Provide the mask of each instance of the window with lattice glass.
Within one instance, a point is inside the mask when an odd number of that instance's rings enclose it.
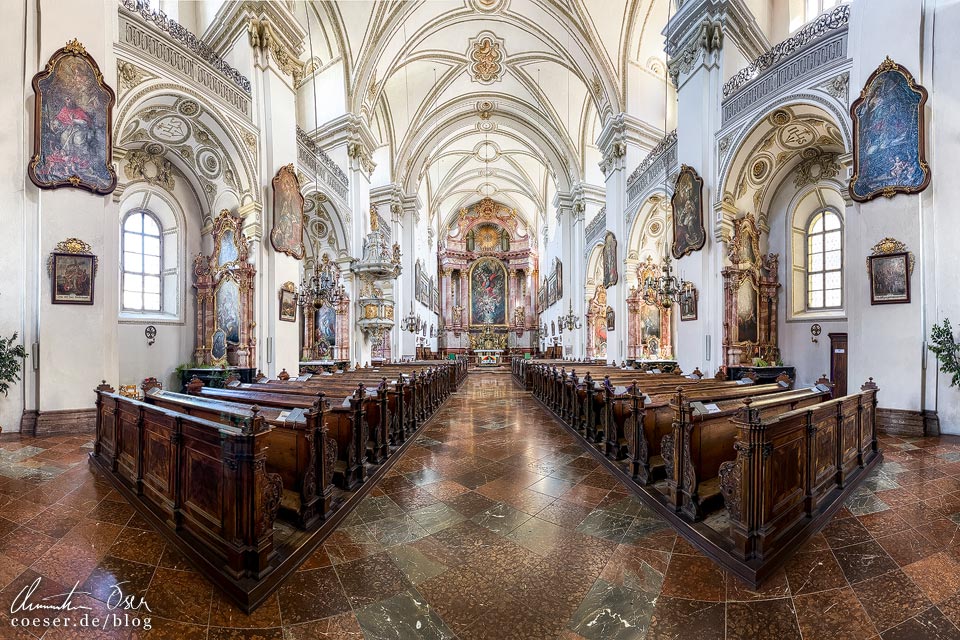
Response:
[[[162,240],[160,224],[151,213],[143,211],[135,211],[125,216],[122,227],[122,307],[124,311],[157,312],[162,310],[161,282],[162,248]]]
[[[821,211],[812,217],[807,228],[807,289],[806,306],[808,310],[841,308],[843,303],[842,279],[842,224],[838,215],[831,211]]]

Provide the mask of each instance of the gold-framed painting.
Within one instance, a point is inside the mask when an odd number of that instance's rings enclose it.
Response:
[[[290,281],[283,283],[279,291],[279,320],[287,322],[296,322],[297,308],[297,297],[294,283]]]
[[[906,252],[893,253],[868,256],[871,305],[894,304],[909,304],[911,300],[910,283],[910,254]]]
[[[867,202],[881,196],[890,198],[899,193],[910,194],[922,192],[930,184],[931,172],[925,153],[925,106],[928,96],[925,88],[915,83],[913,76],[907,69],[888,58],[869,76],[859,97],[850,107],[853,126],[853,172],[848,189],[852,199],[858,202]]]
[[[63,252],[53,252],[52,257],[52,275],[51,304],[94,305],[96,259],[94,255]]]
[[[698,290],[692,287],[684,290],[681,294],[680,303],[680,321],[694,321],[698,319]]]
[[[117,176],[112,164],[112,110],[116,100],[114,91],[105,82],[97,63],[78,40],[74,39],[53,54],[44,69],[33,77],[32,85],[35,96],[34,111],[34,151],[27,170],[30,180],[41,190],[68,187],[83,189],[99,195],[111,194],[117,186]]]
[[[306,253],[303,241],[303,215],[305,199],[301,193],[299,181],[292,163],[280,168],[276,175],[272,180],[273,194],[273,225],[270,236],[271,243],[275,251],[288,255],[298,260],[302,259]]]
[[[677,178],[671,199],[673,234],[672,254],[675,259],[679,259],[703,248],[706,242],[706,234],[703,217],[703,180],[692,167],[683,164]]]

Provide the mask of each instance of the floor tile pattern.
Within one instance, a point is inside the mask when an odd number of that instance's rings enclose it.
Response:
[[[0,442],[0,638],[64,637],[301,640],[338,640],[432,638],[553,640],[800,638],[960,639],[960,438],[883,438],[885,461],[849,500],[838,516],[756,592],[700,554],[604,470],[539,404],[502,374],[472,374],[364,502],[275,595],[250,616],[239,611],[198,574],[86,463],[90,437],[63,436]],[[40,577],[34,601],[45,594],[62,594],[79,583],[77,600],[95,612],[106,612],[115,583],[123,582],[124,594],[146,599],[153,629],[110,628],[98,632],[58,629],[26,631],[9,626],[11,600]]]

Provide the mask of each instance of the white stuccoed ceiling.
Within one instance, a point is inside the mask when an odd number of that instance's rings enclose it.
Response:
[[[519,211],[535,229],[550,212],[553,195],[581,181],[602,186],[601,156],[594,144],[604,118],[640,101],[649,101],[652,127],[663,129],[664,86],[657,62],[663,60],[661,31],[667,19],[668,0],[444,0],[391,2],[359,0],[311,2],[329,52],[344,59],[348,110],[367,114],[390,165],[384,181],[399,183],[406,192],[418,192],[431,217],[447,221],[461,209],[488,195]],[[481,46],[488,39],[494,50]]]

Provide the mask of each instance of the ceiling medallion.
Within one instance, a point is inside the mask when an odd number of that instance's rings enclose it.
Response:
[[[480,32],[477,37],[470,40],[467,54],[470,61],[469,72],[473,80],[482,84],[491,84],[501,79],[505,69],[503,63],[505,56],[503,48],[503,41],[491,32]]]

